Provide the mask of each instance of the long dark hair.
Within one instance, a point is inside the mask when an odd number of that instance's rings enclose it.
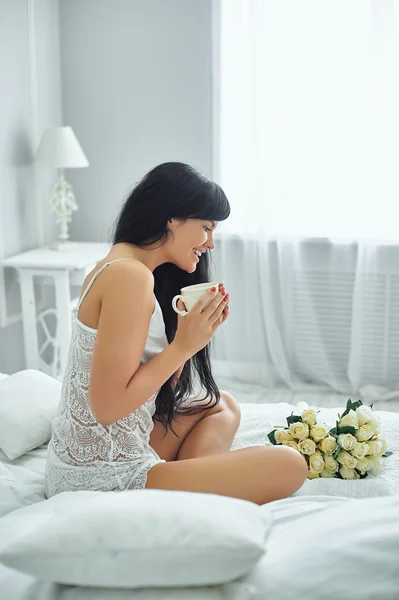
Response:
[[[168,237],[168,223],[171,218],[186,220],[190,218],[213,221],[223,221],[230,215],[230,207],[226,196],[221,188],[190,165],[176,162],[168,162],[155,167],[138,183],[126,199],[115,227],[113,243],[127,242],[141,248],[159,242],[161,246]],[[212,374],[210,359],[209,344],[187,361],[176,385],[173,390],[174,375],[162,385],[157,397],[154,419],[162,422],[167,430],[169,425],[173,432],[172,421],[176,413],[191,414],[214,407],[220,401],[220,395]],[[188,273],[171,263],[165,263],[154,270],[155,287],[154,291],[162,310],[167,338],[170,343],[174,338],[177,328],[177,316],[171,305],[172,300],[182,287],[210,281],[210,262],[209,251],[201,256],[194,273]],[[196,376],[206,394],[200,408],[194,404],[185,407],[186,400],[193,394]]]

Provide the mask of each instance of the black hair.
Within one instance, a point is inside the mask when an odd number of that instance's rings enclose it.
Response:
[[[230,207],[226,195],[216,183],[210,180],[192,166],[177,162],[168,162],[155,167],[137,184],[126,199],[116,224],[113,239],[114,244],[124,242],[143,248],[158,242],[162,245],[168,237],[168,223],[170,219],[197,219],[213,221],[223,221],[230,215]],[[162,385],[157,397],[154,419],[162,422],[167,430],[169,425],[173,432],[172,422],[176,413],[193,414],[213,407],[220,401],[220,395],[212,374],[210,359],[210,343],[187,361],[177,383],[173,389],[174,375]],[[167,338],[169,343],[174,339],[177,328],[177,316],[172,307],[172,300],[182,287],[211,281],[209,252],[205,252],[200,258],[194,273],[189,273],[170,263],[162,264],[154,270],[155,287],[154,292],[162,310]],[[194,403],[187,407],[186,400],[193,394],[196,375],[206,395],[203,400],[209,400],[198,408]]]

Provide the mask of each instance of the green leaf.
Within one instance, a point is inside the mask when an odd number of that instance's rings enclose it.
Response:
[[[370,406],[371,409],[373,409],[373,402]]]
[[[267,437],[268,437],[270,441],[273,445],[277,445],[277,443],[275,439],[275,436],[276,430],[273,430],[273,431],[269,433]]]
[[[336,424],[336,426],[335,427],[331,429],[329,433],[332,435],[337,436],[338,434],[337,435],[338,427],[339,423],[337,419]]]
[[[336,459],[341,449],[341,447],[339,443],[337,443],[337,446],[332,456],[333,456],[334,459]]]
[[[350,399],[347,401],[346,410],[342,413],[341,418],[341,419],[345,416],[352,410],[356,411],[357,408],[363,404],[362,400],[359,400],[355,402],[352,402]]]
[[[384,457],[388,457],[392,455],[393,453],[392,451],[388,451],[386,452],[381,456]]]
[[[362,400],[359,400],[353,403],[352,404],[352,410],[356,411],[356,409],[363,405],[363,404]]]
[[[345,426],[343,427],[339,427],[337,431],[338,435],[350,433],[350,434],[355,435],[356,429],[355,427],[349,426]]]
[[[363,475],[358,469],[355,469],[358,474],[359,474],[361,480],[362,479],[363,479],[367,477],[368,473],[366,471]]]
[[[289,426],[294,423],[298,422],[302,422],[302,417],[298,415],[294,415],[292,412],[291,414],[288,418],[287,416],[287,422],[288,426]]]

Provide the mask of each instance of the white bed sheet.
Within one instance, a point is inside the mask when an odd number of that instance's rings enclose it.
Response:
[[[263,568],[260,562],[254,572],[254,579],[249,578],[244,582],[238,582],[232,585],[201,588],[163,590],[126,590],[116,591],[63,586],[41,582],[0,565],[0,597],[6,600],[95,600],[151,600],[224,600],[247,600],[264,598],[265,576],[258,570]],[[382,419],[382,427],[393,455],[385,460],[380,475],[376,478],[368,478],[362,481],[320,480],[307,481],[294,498],[282,502],[292,502],[293,510],[289,516],[293,522],[314,509],[314,502],[343,502],[339,497],[370,497],[399,495],[399,414],[375,411]],[[43,446],[12,462],[0,455],[0,516],[13,510],[44,499],[44,474],[46,447]],[[267,434],[275,425],[283,424],[285,418],[297,407],[287,403],[271,404],[242,404],[242,423],[233,444],[232,449],[261,444],[267,442]],[[322,409],[320,416],[329,424],[334,425],[337,410],[342,409],[343,403],[335,409]],[[317,499],[320,495],[329,496],[321,501]],[[284,517],[279,516],[279,523],[284,524]],[[266,570],[268,562],[264,561]]]

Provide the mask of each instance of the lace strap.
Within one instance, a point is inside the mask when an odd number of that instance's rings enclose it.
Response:
[[[103,270],[110,265],[116,262],[124,260],[130,260],[130,259],[126,257],[124,258],[116,259],[112,261],[106,263],[94,274],[86,288],[80,298],[78,302],[77,308],[76,310],[78,311],[83,301],[87,295],[90,289],[94,282]]]

